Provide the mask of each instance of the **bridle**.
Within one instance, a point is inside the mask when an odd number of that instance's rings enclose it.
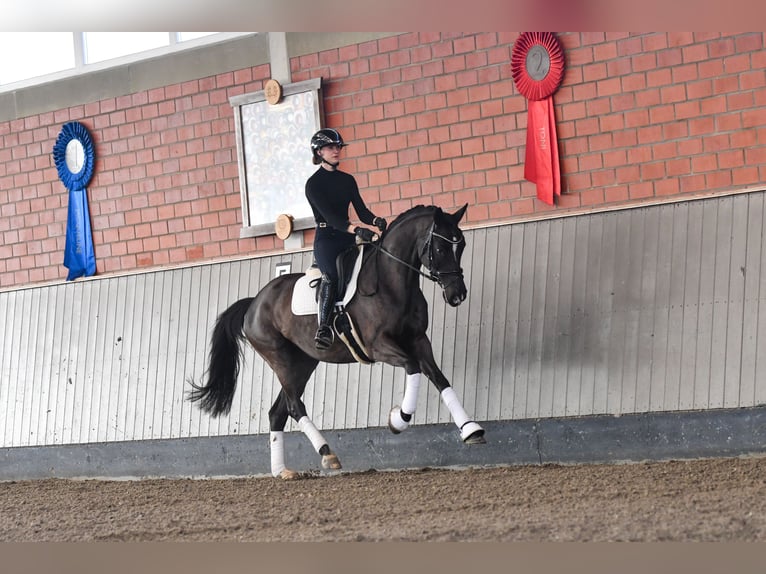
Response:
[[[465,245],[465,238],[461,235],[459,239],[451,239],[440,234],[435,231],[435,221],[432,222],[428,232],[428,236],[418,254],[421,263],[424,259],[425,252],[427,251],[428,263],[426,266],[428,273],[424,273],[420,268],[412,265],[393,254],[381,246],[376,245],[374,242],[370,243],[375,249],[422,276],[440,285],[443,290],[449,285],[445,281],[445,277],[454,276],[461,279],[463,278],[463,271],[461,267],[453,270],[444,271],[434,270],[433,253],[433,241],[434,237],[438,238],[453,246],[453,249],[457,250],[459,245]]]

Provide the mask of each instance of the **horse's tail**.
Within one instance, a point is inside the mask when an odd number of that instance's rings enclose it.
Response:
[[[193,389],[188,395],[188,399],[193,402],[200,401],[200,407],[214,417],[230,412],[235,391],[243,353],[240,342],[244,337],[243,330],[245,315],[254,298],[250,297],[237,301],[219,315],[212,334],[208,370],[207,368],[208,381],[206,385],[198,386],[190,378],[189,382]]]

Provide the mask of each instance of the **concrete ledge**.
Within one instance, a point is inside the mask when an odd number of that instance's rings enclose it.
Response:
[[[465,446],[452,424],[414,426],[398,436],[382,428],[322,432],[342,461],[345,471],[392,470],[409,468],[559,463],[606,463],[657,460],[726,457],[766,453],[766,407],[704,411],[509,421],[491,421],[482,423],[487,432],[487,445]],[[0,449],[0,481],[49,478],[112,478],[248,476],[269,474],[269,448],[267,435],[233,436]],[[285,436],[287,465],[296,470],[319,471],[319,459],[304,436],[296,431]]]

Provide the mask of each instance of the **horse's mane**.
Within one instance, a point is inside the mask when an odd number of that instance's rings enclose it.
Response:
[[[411,218],[425,214],[431,214],[441,210],[438,206],[432,205],[417,205],[403,212],[394,219],[389,226],[389,229],[394,227]]]

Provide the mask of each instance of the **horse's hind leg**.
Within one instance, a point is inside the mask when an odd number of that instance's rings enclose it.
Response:
[[[272,476],[288,480],[298,478],[299,474],[287,468],[285,464],[284,445],[284,429],[288,415],[286,399],[283,391],[280,391],[277,398],[274,403],[269,412],[270,426],[270,444],[271,470]]]
[[[270,428],[271,471],[273,476],[288,479],[295,478],[299,475],[285,466],[283,432],[289,415],[296,420],[300,429],[309,439],[316,451],[322,458],[322,468],[336,471],[341,468],[340,460],[331,450],[327,442],[308,416],[305,406],[301,398],[308,380],[318,362],[304,354],[293,346],[293,352],[285,353],[286,349],[282,349],[280,360],[268,360],[283,387],[269,412]]]

